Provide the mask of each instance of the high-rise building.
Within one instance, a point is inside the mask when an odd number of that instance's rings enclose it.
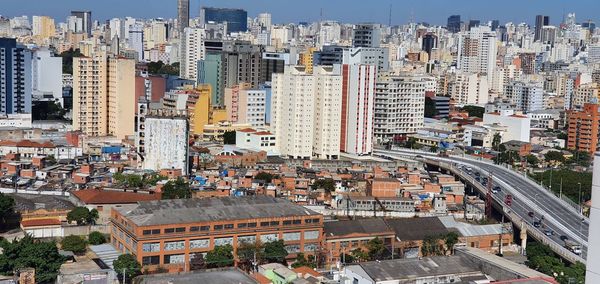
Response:
[[[539,15],[536,16],[535,24],[535,28],[534,41],[536,41],[541,40],[542,28],[545,26],[549,25],[549,16]]]
[[[380,46],[381,38],[381,24],[358,24],[353,26],[353,38],[352,42],[354,47],[376,48]]]
[[[32,16],[32,30],[33,36],[37,36],[41,39],[47,39],[51,37],[55,36],[55,23],[53,18],[46,16]]]
[[[344,64],[342,67],[343,84],[342,89],[342,103],[341,126],[340,149],[343,152],[359,155],[367,155],[372,152],[373,142],[373,126],[375,86],[377,70],[376,66],[372,65],[351,64],[353,65]]]
[[[567,148],[569,149],[588,152],[591,156],[597,151],[598,147],[600,120],[600,106],[597,104],[586,103],[584,106],[582,111],[570,110],[567,113],[568,125],[568,133]]]
[[[188,150],[189,128],[186,113],[166,110],[159,110],[148,113],[145,118],[145,127],[144,131],[145,135],[145,154],[143,168],[148,170],[159,171],[163,169],[176,169],[181,170],[183,175],[187,175],[188,171]]]
[[[129,135],[134,134],[136,100],[135,95],[135,61],[129,59],[109,57],[103,52],[96,52],[90,57],[75,57],[73,64],[73,130],[80,130],[85,134],[91,136],[114,136],[122,139]]]
[[[377,71],[380,72],[389,71],[389,50],[386,48],[371,48],[360,47],[354,48],[345,49],[343,53],[343,64],[357,64],[372,65],[377,66]]]
[[[220,53],[207,52],[204,59],[198,62],[198,71],[197,80],[199,84],[207,84],[211,86],[211,101],[216,102],[223,97],[225,85],[222,79],[222,54]]]
[[[129,29],[129,35],[128,44],[130,49],[136,52],[137,58],[136,56],[137,61],[142,61],[144,58],[144,32],[143,25],[141,24],[133,24]]]
[[[536,68],[536,53],[532,52],[522,52],[524,53],[519,53],[519,59],[521,63],[521,70],[522,70],[524,74],[535,74]]]
[[[474,29],[472,28],[479,27],[481,25],[480,20],[471,20],[469,21],[468,30]]]
[[[184,29],[184,34],[181,41],[182,51],[180,65],[180,77],[186,79],[196,81],[198,72],[197,67],[199,61],[204,59],[205,53],[204,41],[205,39],[205,30],[201,28],[193,28],[189,27]]]
[[[86,34],[87,34],[89,38],[91,36],[92,28],[92,12],[90,11],[72,11],[70,16],[73,16],[81,22],[81,27],[80,31]]]
[[[232,33],[243,32],[247,32],[247,11],[240,9],[223,8],[205,7],[200,8],[200,25],[203,26],[209,22],[214,22],[218,23],[227,22],[227,31]]]
[[[265,106],[266,96],[266,91],[264,90],[251,89],[249,83],[242,83],[230,88],[225,88],[225,105],[228,116],[228,121],[240,124],[249,124],[253,127],[265,127],[266,110]]]
[[[399,135],[415,133],[424,126],[424,116],[425,92],[435,85],[435,81],[431,77],[420,75],[411,75],[407,74],[397,75],[387,73],[385,74],[380,74],[375,87],[374,135],[378,141],[384,141],[392,139]]]
[[[183,38],[185,28],[189,27],[189,19],[190,15],[189,8],[190,1],[188,0],[178,0],[178,8],[177,29],[179,38]]]
[[[449,76],[447,83],[447,89],[450,96],[457,104],[484,105],[489,102],[489,94],[488,79],[484,76],[473,73],[457,73]]]
[[[335,159],[339,156],[340,148],[342,85],[341,69],[339,65],[333,66],[315,66],[312,74],[307,73],[305,66],[287,66],[284,74],[274,74],[272,84],[271,128],[277,138],[280,153],[285,156],[294,158],[307,159],[314,157],[328,159]]]
[[[261,27],[262,28],[267,31],[270,31],[272,23],[272,17],[270,13],[260,13],[258,16],[258,23]]]
[[[491,30],[494,31],[495,31],[499,28],[500,24],[499,20],[492,20],[491,23]]]
[[[0,115],[24,113],[31,113],[32,103],[32,79],[31,64],[32,56],[30,51],[24,46],[17,44],[16,39],[4,38],[0,38],[0,74]]]
[[[512,104],[516,106],[515,111],[522,111],[527,113],[543,109],[543,96],[544,92],[542,87],[531,83],[522,82],[518,81],[513,81],[505,86],[504,93],[504,97],[509,100]]]
[[[451,15],[447,20],[447,28],[449,32],[456,33],[460,32],[461,28],[461,16],[459,15]]]
[[[56,56],[47,48],[41,48],[34,51],[32,61],[32,89],[33,97],[37,100],[52,100],[60,104],[64,107],[64,103],[62,99],[63,84],[62,79],[62,57]]]
[[[496,44],[497,38],[495,32],[490,31],[492,30],[487,26],[473,27],[467,34],[463,35],[459,38],[459,46],[457,60],[458,68],[469,73],[481,73],[487,76],[488,80],[491,80],[496,66],[497,52],[497,48]]]
[[[290,64],[290,53],[270,52],[263,52],[262,56],[261,71],[261,82],[271,82],[273,73],[283,73],[285,66]]]
[[[422,50],[428,53],[429,58],[431,58],[431,53],[434,48],[437,48],[437,36],[433,35],[435,34],[428,33],[422,37]]]

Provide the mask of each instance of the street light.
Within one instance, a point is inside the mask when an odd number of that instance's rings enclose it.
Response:
[[[580,214],[583,214],[582,208],[581,193],[582,195],[581,184],[582,183],[578,182],[579,188],[579,199],[578,199],[580,210]]]

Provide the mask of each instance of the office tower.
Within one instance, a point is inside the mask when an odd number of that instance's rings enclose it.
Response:
[[[182,112],[163,110],[149,112],[145,119],[145,128],[144,132],[145,140],[145,155],[143,164],[143,168],[147,170],[159,171],[163,169],[172,169],[181,170],[183,175],[187,175],[188,171],[189,128],[186,113]]]
[[[343,50],[343,64],[355,64],[372,65],[377,66],[377,72],[383,72],[389,70],[389,49],[385,48],[371,48],[359,47],[357,48],[351,48]]]
[[[542,28],[540,41],[544,43],[554,45],[556,38],[557,32],[557,28],[554,26],[546,26],[542,27]]]
[[[135,61],[129,59],[109,57],[103,52],[97,52],[88,57],[75,57],[73,64],[73,130],[80,130],[85,134],[91,136],[114,136],[121,139],[134,134],[135,110]]]
[[[600,155],[594,154],[593,169],[591,200],[592,204],[591,205],[589,219],[589,229],[588,240],[590,240],[588,244],[585,283],[600,283],[600,245],[597,241],[600,237],[600,161]]]
[[[62,79],[62,57],[56,56],[47,48],[41,48],[33,51],[32,64],[32,93],[35,100],[52,100],[60,104],[64,107],[64,103],[62,99],[63,84]]]
[[[188,0],[178,0],[178,8],[177,29],[179,38],[183,38],[184,32],[185,32],[185,28],[189,27],[189,15],[190,17],[189,7],[190,1]]]
[[[283,73],[286,65],[290,65],[290,53],[263,52],[262,56],[261,71],[261,77],[260,82],[271,82],[273,73]]]
[[[312,74],[312,69],[315,64],[314,63],[314,53],[319,49],[315,47],[309,47],[299,55],[299,65],[302,65],[306,67],[306,72],[310,74],[311,72]]]
[[[431,53],[434,48],[437,48],[437,36],[436,36],[433,34],[429,33],[422,37],[422,50],[428,53],[429,58],[431,58]]]
[[[376,48],[380,46],[381,36],[381,24],[358,24],[353,26],[353,47],[357,47]]]
[[[435,84],[435,80],[429,77],[421,75],[404,74],[398,75],[387,73],[385,74],[380,74],[375,87],[374,135],[378,141],[387,141],[395,138],[396,136],[415,133],[424,125],[425,92],[429,89],[428,85]]]
[[[81,28],[76,30],[78,31],[76,32],[81,32],[87,34],[89,38],[90,36],[91,38],[92,26],[92,12],[90,11],[72,11],[70,15],[76,17],[81,24]]]
[[[521,68],[524,74],[535,74],[536,66],[536,53],[534,52],[526,52],[522,53],[519,53],[519,59],[521,62]]]
[[[118,18],[114,18],[110,20],[109,19],[110,36],[111,41],[113,38],[117,37],[120,39],[125,39],[122,34],[123,27],[122,26],[122,20]]]
[[[144,58],[144,35],[143,26],[140,22],[139,24],[135,24],[130,27],[129,30],[129,35],[128,44],[129,48],[135,51],[137,56],[137,58],[136,56],[137,61],[142,61]]]
[[[55,36],[55,24],[54,19],[47,16],[32,16],[32,32],[33,36],[37,36],[41,39],[47,39],[51,37]]]
[[[512,104],[516,106],[515,109],[516,111],[531,112],[543,109],[543,95],[544,93],[543,88],[534,84],[517,81],[513,81],[505,86],[504,93],[504,97],[509,100]]]
[[[459,73],[453,74],[447,79],[447,85],[448,93],[450,96],[457,104],[484,105],[489,102],[489,96],[488,79],[484,76],[478,74],[468,73]]]
[[[261,27],[267,31],[270,31],[272,23],[272,17],[270,13],[260,13],[258,16],[258,23]]]
[[[32,56],[30,51],[24,46],[18,45],[15,39],[5,38],[0,38],[0,66],[2,66],[0,74],[0,115],[24,113],[31,113],[32,90],[31,61]]]
[[[313,52],[313,65],[326,65],[343,64],[344,52],[344,47],[332,45],[323,46],[321,50]]]
[[[231,88],[225,88],[225,105],[228,116],[228,121],[240,124],[249,124],[253,127],[265,127],[266,109],[265,105],[266,97],[266,91],[258,89],[251,89],[249,84],[245,83],[241,83]]]
[[[471,20],[469,21],[468,30],[474,29],[473,28],[481,26],[480,25],[480,20]]]
[[[291,158],[308,159],[312,157],[331,159],[335,159],[339,156],[340,148],[341,109],[342,91],[342,79],[340,65],[334,66],[315,66],[312,74],[307,73],[305,66],[287,66],[284,74],[274,74],[272,84],[271,128],[277,138],[280,153]]]
[[[459,38],[459,46],[457,60],[458,68],[469,73],[481,73],[487,75],[488,80],[492,80],[494,70],[496,66],[497,50],[496,41],[497,41],[495,32],[491,31],[490,27],[484,26],[472,28],[467,34],[463,35]]]
[[[211,102],[217,102],[224,92],[224,88],[225,86],[223,80],[221,79],[222,73],[222,54],[219,53],[207,52],[205,59],[198,61],[198,71],[197,80],[199,84],[207,84],[211,86]]]
[[[373,65],[367,65],[355,64],[351,65],[345,64],[342,67],[343,84],[342,89],[342,103],[341,126],[340,151],[357,155],[367,155],[372,152],[373,142],[373,127],[374,105],[375,87],[377,67]]]
[[[491,29],[492,31],[496,31],[498,29],[500,25],[499,20],[492,20],[491,23]]]
[[[543,26],[545,26],[549,25],[549,16],[539,15],[537,15],[536,18],[535,22],[535,26],[534,41],[537,41],[541,39],[541,34]]]
[[[447,28],[449,32],[456,33],[460,32],[461,28],[461,19],[460,15],[451,15],[447,20]]]
[[[229,33],[247,32],[247,12],[242,9],[220,8],[206,7],[202,7],[200,11],[200,22],[201,27],[209,22],[214,22],[218,23],[227,22],[227,29]]]
[[[182,51],[180,65],[180,77],[186,79],[197,81],[197,71],[198,61],[204,59],[205,51],[204,43],[205,35],[204,29],[200,28],[193,28],[189,27],[184,30],[184,34],[181,41]]]
[[[589,29],[587,30],[591,33],[593,33],[596,27],[596,23],[591,20],[588,20],[588,21],[581,23],[582,28]]]
[[[568,129],[567,148],[573,150],[584,151],[592,155],[597,151],[599,137],[600,117],[599,104],[586,103],[583,107],[583,111],[571,110],[567,111]]]

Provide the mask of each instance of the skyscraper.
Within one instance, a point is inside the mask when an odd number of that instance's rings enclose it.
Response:
[[[537,41],[541,39],[542,30],[543,26],[545,26],[549,25],[549,16],[539,15],[537,15],[536,18],[535,24],[535,28],[534,41]]]
[[[353,47],[360,47],[375,48],[380,46],[381,36],[381,25],[377,24],[358,24],[353,26]]]
[[[497,40],[495,32],[491,31],[490,27],[486,26],[481,26],[472,28],[469,33],[460,37],[459,42],[459,47],[457,59],[459,69],[469,73],[479,73],[486,74],[490,84],[496,64],[497,51],[496,40]]]
[[[206,7],[202,7],[200,11],[200,23],[203,27],[207,23],[212,21],[218,23],[227,22],[227,28],[228,32],[243,32],[247,31],[247,11],[242,9],[220,8]]]
[[[423,36],[422,41],[422,50],[428,53],[429,58],[431,58],[431,53],[433,49],[437,47],[437,36],[436,36],[433,34],[430,33]]]
[[[186,29],[189,25],[189,0],[178,0],[178,24],[177,29],[179,38],[183,38],[185,27]]]
[[[184,30],[183,36],[181,38],[182,51],[180,65],[180,75],[182,78],[197,81],[197,71],[198,61],[204,59],[205,51],[204,44],[205,34],[205,30],[201,28],[193,28],[189,27]]]
[[[362,155],[367,155],[372,152],[373,142],[373,126],[375,85],[377,70],[377,66],[372,65],[352,64],[353,65],[345,64],[342,67],[343,84],[342,89],[341,139],[340,140],[340,150],[347,153]]]
[[[0,38],[0,115],[22,113],[31,113],[32,89],[31,52],[25,46],[17,45],[16,39]]]
[[[90,11],[72,11],[70,16],[73,16],[80,20],[82,24],[81,31],[86,34],[87,34],[89,38],[91,36],[92,28],[92,12]]]
[[[448,17],[447,24],[447,28],[449,32],[455,33],[460,32],[461,26],[461,16],[459,15],[450,15],[452,16]]]
[[[129,32],[129,41],[128,39],[129,48],[133,50],[137,53],[137,60],[141,62],[144,58],[144,29],[142,24],[135,24],[130,27]]]

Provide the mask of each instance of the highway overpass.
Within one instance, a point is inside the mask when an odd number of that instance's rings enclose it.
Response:
[[[493,195],[496,207],[519,228],[525,228],[530,236],[543,243],[548,245],[558,254],[569,261],[586,263],[588,240],[589,219],[581,214],[573,205],[560,198],[521,174],[488,161],[459,156],[439,157],[434,153],[418,151],[402,148],[395,148],[391,150],[375,149],[373,155],[384,156],[394,159],[405,159],[418,160],[428,164],[438,166],[453,173],[472,185],[483,194],[487,193],[487,188],[477,181],[463,169],[470,167],[474,170],[481,172],[482,177],[492,173],[494,186],[499,186],[503,189]],[[566,236],[571,241],[581,244],[583,252],[580,256],[566,249],[563,240]],[[512,195],[512,206],[507,206],[504,202],[506,194]],[[554,235],[546,235],[545,230],[552,230]],[[541,222],[539,227],[534,226],[534,222]],[[534,216],[530,217],[530,212],[534,212]]]

